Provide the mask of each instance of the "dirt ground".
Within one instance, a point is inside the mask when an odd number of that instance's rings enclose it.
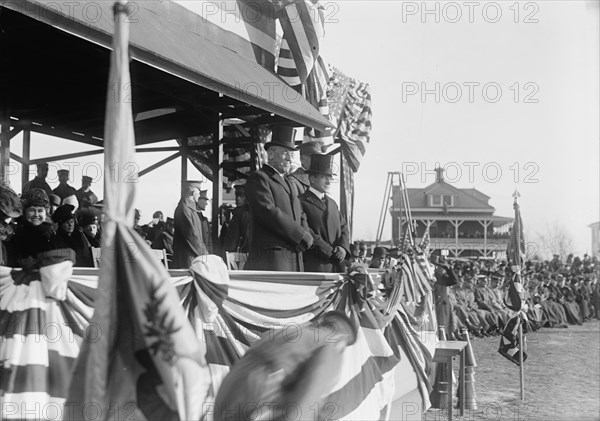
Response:
[[[528,335],[528,358],[525,364],[525,401],[520,401],[519,367],[510,362],[498,353],[499,338],[475,338],[472,342],[478,366],[475,373],[477,410],[466,411],[464,417],[459,417],[458,410],[454,410],[454,419],[469,420],[522,421],[545,420],[563,420],[567,421],[600,420],[600,321],[595,320],[580,326],[572,326],[562,329],[544,328]],[[426,413],[424,418],[429,421],[447,420],[446,412],[433,409]]]

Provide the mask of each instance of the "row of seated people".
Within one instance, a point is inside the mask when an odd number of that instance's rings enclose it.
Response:
[[[514,312],[505,305],[505,297],[512,277],[511,273],[501,271],[483,274],[476,271],[464,270],[460,266],[453,269],[447,263],[436,266],[436,277],[437,281],[434,285],[434,293],[438,323],[445,328],[450,338],[457,336],[464,326],[475,336],[497,335]],[[531,329],[536,330],[542,327],[566,327],[570,325],[579,325],[588,320],[600,317],[600,286],[597,273],[586,277],[572,276],[567,283],[567,277],[560,274],[549,275],[541,282],[536,279],[540,276],[532,272],[525,272],[522,277],[523,293],[527,314]]]

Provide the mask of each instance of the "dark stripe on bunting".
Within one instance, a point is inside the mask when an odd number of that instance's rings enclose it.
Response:
[[[262,315],[271,317],[282,318],[296,317],[307,313],[311,313],[316,310],[322,307],[325,304],[320,300],[306,307],[288,310],[282,310],[268,309],[260,307],[250,305],[246,303],[243,303],[229,297],[228,297],[227,301],[240,306],[256,312]]]
[[[24,336],[37,334],[40,335],[44,334],[47,322],[47,317],[45,311],[39,308],[28,308],[30,309],[20,311],[10,312],[6,310],[0,310],[0,331],[4,338],[10,338],[16,335],[22,335]]]
[[[206,359],[208,363],[227,366],[231,366],[239,359],[233,347],[226,338],[217,335],[214,331],[204,330],[206,339],[207,350]]]
[[[76,359],[59,355],[56,351],[48,351],[49,366],[35,365],[18,366],[14,365],[9,368],[0,366],[0,383],[3,393],[45,392],[54,397],[67,398],[69,383]]]
[[[74,335],[81,337],[85,336],[84,335],[84,331],[81,326],[78,320],[74,316],[70,310],[69,312],[69,305],[64,302],[58,302],[61,311],[65,320],[65,326],[71,329]]]
[[[86,286],[73,281],[69,281],[68,286],[69,290],[86,306],[93,307],[95,294],[96,296],[97,289]]]

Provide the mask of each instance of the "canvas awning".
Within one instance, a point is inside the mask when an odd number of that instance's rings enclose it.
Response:
[[[117,100],[132,101],[134,115],[141,116],[149,112],[157,116],[136,121],[136,143],[141,144],[208,133],[214,130],[215,115],[221,119],[230,117],[269,124],[280,122],[323,129],[330,124],[318,111],[277,76],[250,59],[246,41],[214,25],[188,10],[170,1],[147,0],[131,3],[131,69],[133,86],[111,89]],[[112,1],[46,2],[38,0],[0,0],[1,53],[3,66],[0,70],[2,83],[0,100],[4,117],[8,114],[12,119],[12,126],[100,146],[102,142],[110,46],[113,24]]]

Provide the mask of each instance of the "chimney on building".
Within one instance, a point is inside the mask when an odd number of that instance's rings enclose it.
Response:
[[[443,175],[444,169],[440,167],[436,167],[438,168],[435,168],[436,176],[436,182],[439,183],[443,182],[444,180]]]

